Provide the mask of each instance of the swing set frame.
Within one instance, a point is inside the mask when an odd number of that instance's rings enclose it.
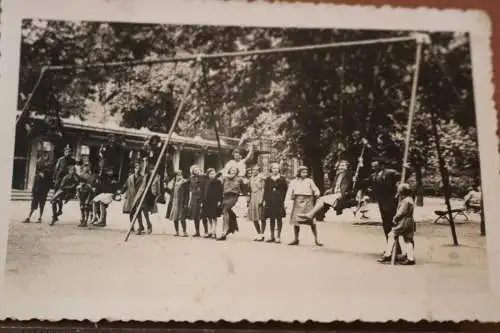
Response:
[[[40,73],[36,82],[22,109],[21,114],[16,121],[16,126],[24,119],[29,118],[29,107],[33,96],[40,84],[45,74],[49,72],[68,70],[85,70],[99,68],[121,67],[170,63],[191,63],[191,73],[168,133],[147,184],[136,207],[141,207],[148,191],[152,184],[158,170],[161,160],[164,156],[185,105],[188,94],[192,87],[197,72],[202,68],[202,78],[206,84],[207,72],[206,62],[213,59],[256,56],[283,53],[315,51],[338,48],[391,43],[416,42],[415,59],[407,124],[401,181],[405,182],[407,173],[406,166],[408,162],[412,127],[416,106],[418,81],[423,45],[431,43],[428,34],[414,33],[408,36],[387,38],[382,38],[311,45],[232,52],[226,52],[207,54],[199,54],[150,60],[138,60],[84,64],[45,66],[41,67]],[[451,211],[449,187],[449,181],[447,175],[443,172],[444,164],[439,147],[438,154],[441,167],[441,175],[444,187],[445,200],[453,236],[454,245],[458,245],[453,218]],[[217,142],[220,151],[220,139],[210,93],[208,100]],[[125,243],[129,238],[141,209],[137,209],[135,213],[130,227],[125,238]],[[437,130],[435,132],[437,142],[439,142]],[[394,264],[394,257],[392,263]]]

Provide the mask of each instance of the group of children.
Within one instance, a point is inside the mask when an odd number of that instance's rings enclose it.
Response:
[[[190,175],[186,177],[180,170],[167,185],[167,190],[170,194],[170,201],[166,217],[174,223],[175,235],[187,237],[186,220],[193,220],[195,232],[192,237],[201,237],[200,223],[203,227],[204,237],[222,241],[227,239],[228,235],[238,230],[237,215],[234,209],[241,197],[246,201],[246,217],[253,222],[257,236],[253,239],[257,242],[281,243],[281,235],[286,211],[285,204],[287,200],[293,202],[290,218],[290,222],[294,227],[294,241],[289,245],[298,245],[300,225],[310,225],[317,246],[322,246],[317,237],[317,229],[313,219],[303,219],[298,216],[314,205],[315,200],[320,194],[318,187],[309,176],[307,168],[303,166],[299,168],[297,178],[288,183],[284,176],[280,172],[280,165],[276,163],[271,164],[268,174],[263,173],[258,165],[252,166],[246,178],[246,172],[240,175],[240,170],[233,160],[228,163],[223,171],[219,172],[212,168],[208,169],[204,175],[198,165],[193,165],[190,169]],[[265,240],[265,234],[268,220],[269,222],[269,236]],[[135,196],[132,190],[125,194],[129,197]],[[237,157],[236,162],[240,161]]]
[[[49,171],[47,159],[40,159],[37,169],[31,210],[26,223],[39,205],[41,217],[47,193],[53,177],[55,193],[52,199],[53,216],[51,226],[55,223],[62,212],[63,204],[77,195],[80,202],[81,218],[80,227],[86,227],[89,219],[94,226],[106,226],[106,212],[108,205],[120,195],[124,194],[123,213],[128,215],[131,221],[137,215],[138,228],[136,234],[152,233],[152,226],[149,215],[158,212],[157,204],[166,191],[170,196],[165,217],[173,222],[176,236],[188,237],[186,220],[193,220],[195,229],[193,237],[202,237],[199,226],[203,226],[204,237],[224,241],[232,233],[239,231],[235,207],[242,197],[246,199],[246,216],[253,224],[257,235],[254,240],[258,242],[281,243],[283,220],[287,215],[286,206],[291,207],[288,217],[289,222],[293,227],[294,239],[289,245],[299,245],[300,226],[308,225],[313,233],[315,246],[322,246],[318,239],[318,232],[316,224],[316,212],[325,205],[338,210],[336,202],[328,203],[325,198],[333,195],[338,202],[339,190],[334,189],[332,194],[321,197],[319,188],[310,177],[307,167],[299,166],[295,179],[289,182],[282,176],[279,163],[273,163],[268,170],[263,171],[258,165],[252,166],[247,174],[247,166],[252,149],[244,159],[238,149],[234,153],[232,158],[221,172],[209,167],[204,174],[198,165],[192,165],[187,176],[178,170],[166,185],[158,174],[153,172],[154,160],[135,163],[133,172],[119,190],[110,170],[102,169],[98,176],[94,175],[88,165],[81,165],[79,172],[75,168],[77,164],[71,156],[71,149],[67,146],[63,156],[57,162],[53,176]],[[386,250],[381,261],[386,263],[398,237],[407,258],[406,264],[414,264],[413,247],[413,234],[415,224],[413,220],[413,201],[408,184],[399,184],[396,195],[400,198],[399,208],[393,219]],[[268,220],[269,226],[267,240],[265,236]],[[143,224],[143,217],[146,222],[146,229]]]

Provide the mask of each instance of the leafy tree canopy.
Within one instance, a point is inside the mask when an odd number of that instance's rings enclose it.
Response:
[[[198,72],[177,132],[189,135],[213,129],[212,112],[216,115],[221,133],[230,136],[243,136],[257,145],[262,138],[271,138],[276,150],[284,156],[291,154],[301,157],[313,170],[316,180],[322,183],[324,171],[330,169],[336,147],[335,143],[356,129],[373,142],[379,133],[390,134],[401,149],[407,122],[411,83],[415,58],[415,42],[348,47],[310,52],[272,54],[268,55],[213,59],[206,62],[204,70]],[[412,32],[315,29],[289,29],[240,27],[151,25],[112,23],[24,20],[22,30],[19,107],[21,107],[37,79],[41,66],[152,59],[189,54],[223,52],[357,40],[407,35]],[[163,64],[81,70],[48,71],[34,97],[30,109],[41,114],[56,113],[63,117],[76,116],[86,119],[96,119],[102,114],[118,118],[123,126],[167,132],[192,69],[188,63],[167,63]],[[467,34],[442,32],[429,34],[433,43],[424,47],[418,91],[418,106],[412,134],[411,157],[413,162],[430,174],[438,172],[430,123],[430,115],[434,112],[439,116],[446,162],[452,174],[470,174],[478,165],[478,155],[469,43]]]

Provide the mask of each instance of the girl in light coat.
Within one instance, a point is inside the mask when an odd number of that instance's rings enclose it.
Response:
[[[293,202],[290,218],[290,224],[292,224],[294,228],[294,240],[288,245],[299,245],[299,239],[300,225],[302,224],[310,226],[317,246],[323,246],[318,240],[317,228],[314,219],[305,219],[300,217],[300,215],[310,211],[314,206],[316,198],[318,198],[320,193],[319,189],[312,179],[308,177],[309,173],[307,167],[302,166],[298,168],[297,177],[290,183],[287,194],[287,199]]]

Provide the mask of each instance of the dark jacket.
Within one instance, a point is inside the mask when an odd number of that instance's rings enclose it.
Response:
[[[41,158],[36,163],[35,177],[32,190],[32,195],[37,196],[35,195],[46,196],[50,188],[52,181],[52,164],[50,160]]]
[[[222,182],[218,179],[208,179],[205,187],[204,198],[203,213],[203,217],[215,218],[221,215],[221,205],[223,194],[223,187]]]
[[[54,190],[57,190],[60,186],[62,180],[67,174],[70,166],[75,166],[76,162],[74,158],[70,156],[64,156],[60,158],[59,158],[56,163],[55,165],[53,177],[54,183]]]
[[[382,204],[386,203],[390,203],[392,204],[397,203],[396,195],[397,191],[397,184],[401,179],[401,175],[398,171],[391,169],[384,169],[380,172],[376,172],[372,174],[367,183],[367,187],[371,190],[371,194],[372,198]]]
[[[285,210],[284,203],[286,195],[288,189],[288,185],[285,179],[282,176],[276,180],[274,180],[270,177],[266,178],[264,185],[264,191],[263,195],[264,205],[264,218],[281,218],[285,216]]]

